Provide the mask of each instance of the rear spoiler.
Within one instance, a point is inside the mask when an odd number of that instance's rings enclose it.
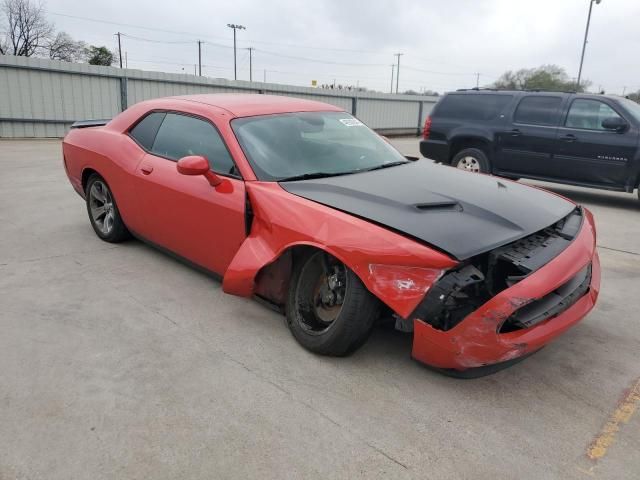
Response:
[[[111,120],[109,119],[103,119],[99,120],[90,120],[78,121],[74,122],[71,126],[71,129],[80,128],[96,127],[100,126],[104,126]]]

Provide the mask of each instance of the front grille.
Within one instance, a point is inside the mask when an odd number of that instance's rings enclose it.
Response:
[[[592,271],[591,263],[570,280],[549,294],[522,307],[512,314],[502,325],[499,330],[499,333],[506,333],[523,329],[530,328],[548,319],[558,316],[573,305],[588,292],[591,281]]]
[[[582,225],[583,213],[579,207],[566,216],[550,226],[532,234],[473,258],[442,276],[429,290],[426,296],[414,312],[412,316],[422,319],[435,328],[444,331],[452,329],[471,313],[501,292],[522,281],[562,253],[576,237]],[[590,277],[590,269],[579,273],[571,280],[546,297],[523,307],[500,327],[505,332],[529,327],[560,312],[575,302],[572,295],[574,290],[578,291],[576,299],[587,290],[579,291],[584,279],[585,283],[584,289],[588,288]],[[535,310],[536,305],[541,311]]]

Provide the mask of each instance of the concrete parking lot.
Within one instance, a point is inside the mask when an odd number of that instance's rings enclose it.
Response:
[[[0,151],[0,479],[351,478],[494,478],[631,479],[640,477],[640,363],[640,203],[635,195],[550,185],[545,185],[589,207],[596,215],[603,272],[601,298],[595,311],[568,333],[528,360],[489,377],[466,381],[443,377],[410,360],[411,336],[379,327],[365,346],[350,358],[326,358],[307,353],[291,338],[281,316],[255,302],[222,294],[220,283],[136,240],[115,246],[99,241],[90,227],[82,200],[69,185],[62,168],[60,141],[2,141]],[[417,138],[393,140],[406,153],[417,153]],[[586,454],[595,441],[599,448],[597,461]]]

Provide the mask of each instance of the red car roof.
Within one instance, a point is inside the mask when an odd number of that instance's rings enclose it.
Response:
[[[274,95],[260,94],[224,94],[212,94],[190,95],[171,97],[177,99],[201,103],[225,109],[237,117],[282,113],[292,112],[315,111],[345,111],[342,109],[330,104],[309,100],[297,98]]]

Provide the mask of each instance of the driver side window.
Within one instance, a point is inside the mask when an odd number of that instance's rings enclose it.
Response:
[[[609,118],[621,118],[610,106],[598,100],[582,99],[575,99],[571,105],[565,124],[566,127],[580,129],[601,130],[605,130],[602,126],[602,120]]]
[[[209,161],[210,167],[213,171],[226,175],[240,176],[220,135],[211,123],[191,116],[174,113],[167,113],[156,135],[151,152],[157,155],[176,161],[183,157],[191,155],[202,155]]]

